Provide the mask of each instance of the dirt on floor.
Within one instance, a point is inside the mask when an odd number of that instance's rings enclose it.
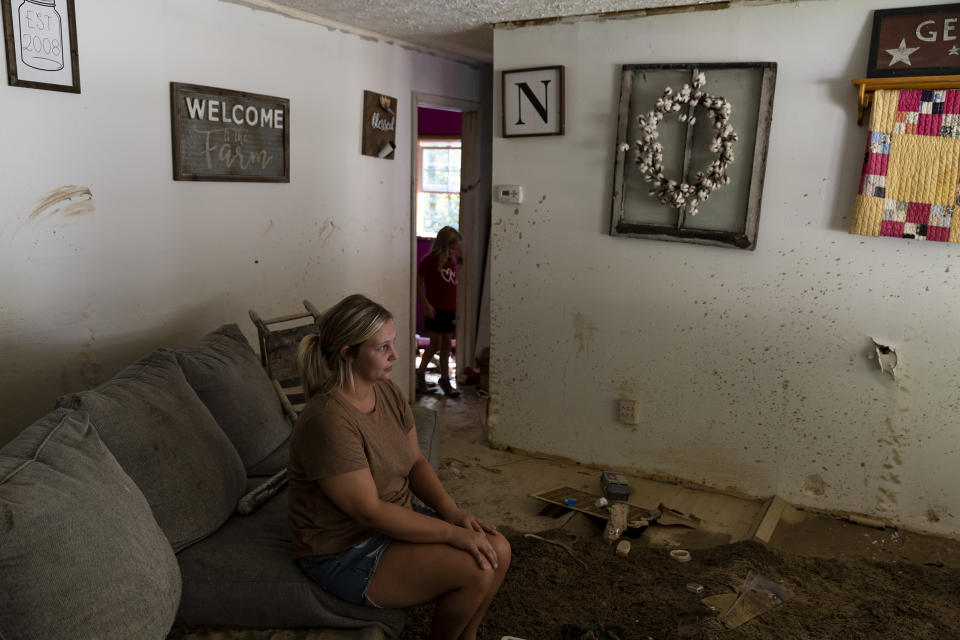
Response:
[[[564,529],[553,529],[536,535],[566,545],[571,550],[510,530],[503,530],[512,543],[513,559],[510,570],[481,627],[479,639],[500,640],[504,635],[531,640],[669,639],[673,638],[815,640],[837,639],[903,640],[960,638],[960,570],[944,566],[897,562],[878,562],[862,558],[816,558],[782,553],[753,542],[741,542],[692,551],[689,562],[677,562],[665,548],[651,548],[635,538],[627,557],[617,557],[614,546],[606,544],[600,536],[576,535]],[[784,595],[784,599],[750,597],[748,589],[735,606],[741,612],[750,604],[767,610],[731,630],[722,625],[719,614],[732,615],[729,608],[714,613],[702,601],[703,597],[736,593],[750,573],[767,581],[766,588]],[[421,639],[428,636],[431,607],[410,609],[410,619],[401,640]],[[688,589],[687,584],[703,586],[699,595]],[[769,590],[752,593],[768,596]]]

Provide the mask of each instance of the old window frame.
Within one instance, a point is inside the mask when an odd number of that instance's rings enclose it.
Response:
[[[614,179],[610,235],[691,243],[752,250],[756,247],[765,166],[772,112],[777,66],[776,62],[748,62],[736,63],[627,64],[622,66]],[[625,170],[635,170],[631,154],[635,152],[632,141],[627,139],[630,120],[647,105],[630,105],[635,74],[653,73],[660,71],[689,71],[690,83],[697,72],[704,71],[709,79],[709,70],[728,70],[743,69],[752,72],[760,71],[762,75],[760,85],[758,118],[754,148],[750,150],[738,149],[739,155],[752,152],[753,162],[742,231],[727,231],[691,228],[685,225],[687,218],[685,210],[679,210],[675,225],[644,223],[628,220],[625,214]],[[691,146],[695,126],[711,126],[704,117],[704,122],[694,126],[687,122],[682,181],[688,183],[688,174],[698,168],[690,166]],[[624,143],[630,147],[627,151],[621,150]]]
[[[456,136],[421,135],[417,141],[417,174],[416,187],[417,191],[416,200],[417,208],[416,212],[417,230],[417,235],[421,237],[432,237],[436,236],[436,230],[428,230],[421,227],[423,220],[423,212],[421,208],[422,201],[421,194],[428,195],[444,195],[456,198],[458,211],[460,206],[462,169],[462,137]],[[425,152],[430,149],[456,149],[461,155],[458,183],[455,190],[448,190],[429,188],[425,188],[423,175],[426,170],[426,164],[424,158]],[[459,228],[459,213],[457,223],[454,227]],[[430,143],[435,143],[432,147]]]

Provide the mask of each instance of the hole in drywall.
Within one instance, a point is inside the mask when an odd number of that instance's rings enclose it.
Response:
[[[896,377],[895,371],[898,364],[898,358],[895,347],[873,338],[876,359],[882,371],[891,375],[891,377]]]

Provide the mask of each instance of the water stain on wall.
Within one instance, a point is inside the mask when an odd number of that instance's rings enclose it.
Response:
[[[333,218],[328,217],[318,223],[319,229],[318,236],[321,246],[325,244],[328,239],[332,236],[334,232],[340,229],[340,227],[334,223]]]
[[[825,495],[827,484],[820,475],[808,475],[805,480],[801,489],[802,492],[808,495],[815,496],[821,496]]]
[[[592,323],[580,312],[573,313],[574,340],[577,346],[577,355],[581,354],[585,352],[593,342],[594,336],[598,328]]]
[[[90,338],[89,342],[85,343],[79,355],[81,360],[80,367],[80,379],[87,388],[93,388],[100,385],[104,381],[103,368],[102,364],[98,362],[95,345],[96,339],[94,329],[89,328]]]

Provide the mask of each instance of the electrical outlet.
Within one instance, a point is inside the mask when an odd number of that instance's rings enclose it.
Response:
[[[618,419],[621,424],[631,425],[635,425],[639,424],[639,403],[637,399],[621,397],[619,400],[619,414]]]

